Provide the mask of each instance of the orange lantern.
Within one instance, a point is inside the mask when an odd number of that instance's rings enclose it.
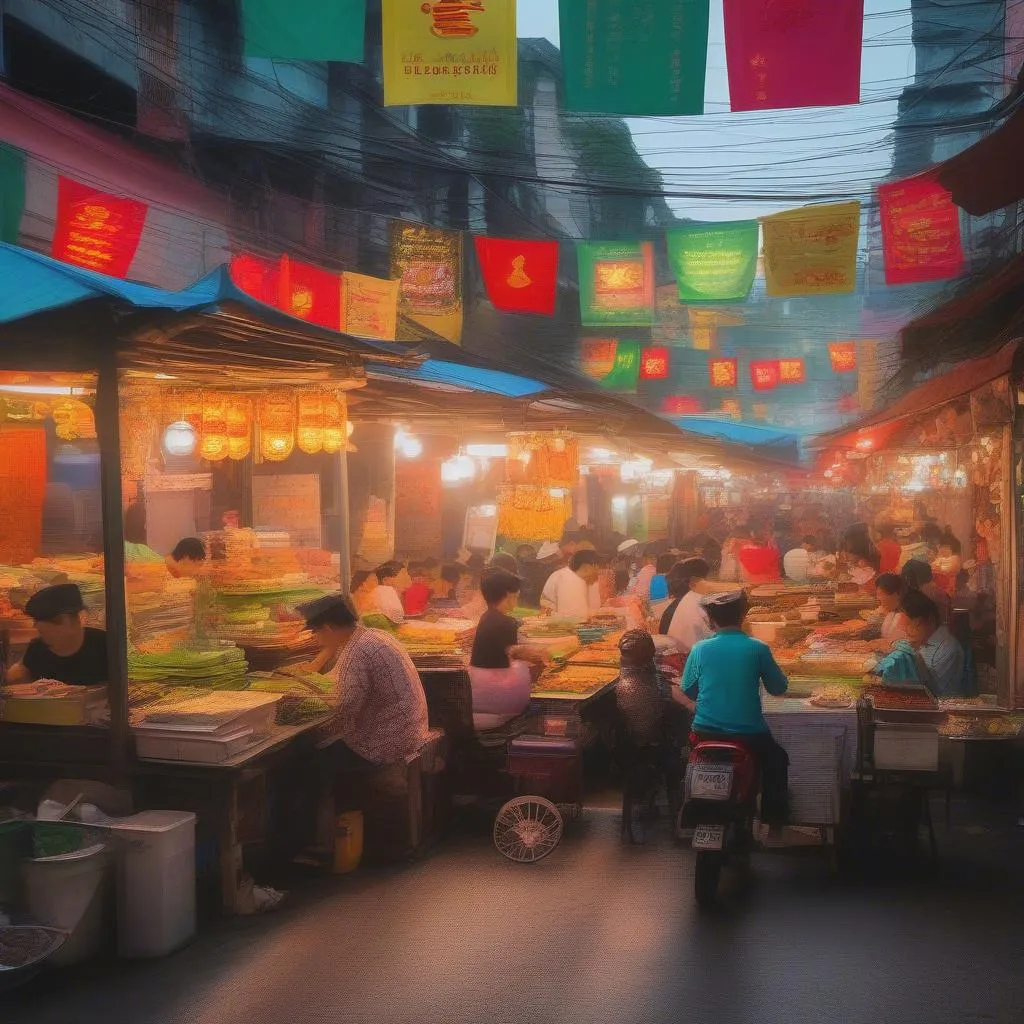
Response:
[[[205,395],[202,407],[202,424],[199,449],[200,457],[211,462],[220,461],[228,456],[228,433],[226,411],[226,400],[223,395]]]
[[[308,454],[316,454],[324,449],[324,429],[325,423],[324,396],[322,392],[313,391],[300,394],[298,398],[297,423],[297,443],[300,450]]]
[[[291,396],[268,395],[263,397],[260,404],[260,454],[266,461],[282,461],[291,455],[295,448],[296,414],[295,401]]]
[[[251,449],[252,419],[252,409],[250,399],[239,396],[230,396],[226,403],[226,414],[228,445],[228,458],[237,461],[249,456]]]
[[[347,404],[344,397],[334,394],[325,394],[323,398],[323,451],[329,454],[334,454],[342,450],[351,450],[348,441]]]

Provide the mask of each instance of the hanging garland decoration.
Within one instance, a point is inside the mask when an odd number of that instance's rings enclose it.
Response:
[[[506,482],[510,484],[529,484],[543,488],[575,488],[579,482],[579,443],[575,435],[560,431],[550,432],[531,432],[513,433],[508,436],[508,454],[506,460]]]
[[[259,420],[260,443],[259,448],[260,457],[267,461],[282,461],[290,456],[294,450],[296,439],[296,404],[294,395],[289,393],[264,395],[260,401]]]
[[[552,494],[552,488],[527,485],[506,485],[499,488],[497,501],[498,511],[497,534],[507,540],[521,543],[534,542],[561,536],[565,525],[572,514],[572,497],[568,491]]]

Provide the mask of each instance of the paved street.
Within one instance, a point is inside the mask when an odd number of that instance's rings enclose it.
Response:
[[[1011,865],[1021,862],[1024,840],[1005,818],[998,829],[955,828],[952,835],[940,832],[945,857],[937,875],[870,884],[833,881],[823,860],[808,856],[762,856],[750,891],[735,893],[728,911],[711,918],[698,916],[692,902],[692,856],[661,836],[645,848],[622,848],[615,818],[609,811],[590,811],[549,860],[532,868],[502,863],[482,835],[449,844],[415,867],[314,884],[273,917],[222,923],[181,954],[158,963],[125,966],[41,986],[0,1008],[2,1024],[262,1024],[266,1022],[344,1021],[359,1024],[610,1022],[672,1022],[685,1019],[733,1024],[796,1024],[834,1019],[845,1024],[1019,1022],[1024,1014],[1021,925],[1024,895]]]

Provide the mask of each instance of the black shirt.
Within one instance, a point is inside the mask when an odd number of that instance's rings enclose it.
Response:
[[[107,682],[109,675],[105,631],[97,628],[87,627],[84,632],[83,644],[75,654],[65,657],[57,655],[40,639],[35,639],[29,644],[22,662],[34,680],[39,679],[51,679],[73,685],[98,685]]]
[[[518,643],[518,621],[495,609],[489,608],[480,619],[475,636],[470,663],[472,667],[487,669],[503,669],[511,667],[507,650]]]

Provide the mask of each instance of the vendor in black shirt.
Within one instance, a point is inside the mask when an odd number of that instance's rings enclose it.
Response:
[[[73,685],[101,685],[109,679],[105,631],[84,625],[84,603],[78,586],[74,584],[59,584],[39,591],[26,602],[25,612],[33,620],[39,636],[30,643],[21,662],[8,670],[5,681],[9,684],[27,683],[38,679],[50,679]]]
[[[478,624],[471,656],[469,673],[472,687],[474,724],[479,729],[497,728],[524,711],[529,701],[532,681],[529,663],[543,664],[547,657],[544,650],[520,645],[518,641],[518,622],[509,614],[516,606],[522,581],[514,574],[499,568],[485,570],[479,587],[487,607]]]

